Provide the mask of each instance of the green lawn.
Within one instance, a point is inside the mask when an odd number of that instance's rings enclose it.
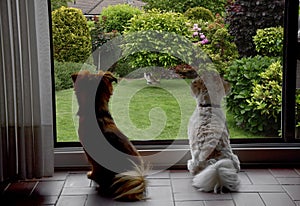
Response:
[[[162,80],[160,84],[156,86],[152,86],[146,85],[145,80],[128,80],[124,79],[115,85],[114,94],[110,101],[110,109],[113,117],[118,127],[132,140],[162,140],[187,139],[187,129],[188,121],[195,108],[195,100],[191,97],[189,85],[185,80]],[[78,141],[76,122],[77,103],[72,89],[56,92],[56,106],[57,136],[59,142]],[[242,130],[234,125],[233,117],[227,112],[227,120],[231,135],[231,138],[250,138],[255,136]]]
[[[77,129],[74,123],[77,122],[72,119],[77,116],[76,115],[76,111],[72,112],[73,105],[72,101],[73,97],[73,89],[67,89],[69,90],[64,90],[57,92],[56,93],[56,121],[57,141],[60,142],[67,142],[78,141],[77,133]]]

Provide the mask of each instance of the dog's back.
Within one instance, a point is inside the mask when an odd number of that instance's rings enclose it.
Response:
[[[137,150],[123,133],[117,127],[109,111],[108,103],[113,91],[112,81],[117,81],[110,72],[100,72],[95,74],[85,71],[72,75],[75,91],[79,106],[79,128],[78,133],[81,140],[94,139],[98,139],[101,145],[97,153],[97,159],[86,151],[87,157],[92,166],[92,171],[88,172],[88,177],[99,184],[99,192],[106,196],[110,196],[116,199],[122,200],[133,201],[144,199],[146,191],[145,168],[142,160]],[[102,165],[96,160],[100,160],[107,163]]]
[[[190,119],[188,130],[188,134],[192,159],[188,161],[188,168],[191,173],[195,175],[194,181],[193,185],[201,190],[206,191],[212,190],[216,191],[225,187],[230,190],[238,189],[239,181],[237,173],[240,169],[240,163],[237,156],[232,151],[229,140],[229,132],[227,127],[226,120],[221,104],[222,99],[229,89],[229,85],[217,75],[213,73],[206,73],[207,76],[198,77],[192,82],[191,86],[192,94],[195,98],[197,103],[196,109]],[[217,84],[212,86],[208,89],[207,84]],[[208,90],[213,88],[213,92]],[[220,81],[222,84],[217,85]],[[212,95],[217,95],[213,97]]]

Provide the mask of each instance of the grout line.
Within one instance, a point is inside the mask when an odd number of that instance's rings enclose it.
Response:
[[[234,205],[234,206],[238,206],[237,205],[233,197],[233,193],[231,191],[230,193],[231,199]]]
[[[266,204],[263,198],[262,197],[260,192],[257,193],[261,200],[264,205],[266,206]]]
[[[172,179],[173,181],[170,170],[169,173],[169,175],[170,185],[172,198],[173,202],[173,206],[176,206],[174,192],[173,183]]]
[[[83,206],[89,206],[87,204],[88,196],[90,195],[86,194],[85,196],[85,200]]]
[[[268,170],[269,172],[276,181],[278,185],[280,185],[282,188],[282,185],[274,174],[270,168]]]
[[[2,196],[4,194],[11,184],[12,183],[8,183],[7,185],[3,190],[1,194]]]
[[[252,186],[253,185],[254,185],[253,181],[252,180],[249,176],[247,171],[245,171],[245,175],[248,179]]]
[[[61,189],[60,194],[59,192],[58,197],[55,203],[55,206],[57,204],[59,200],[62,195],[63,189],[64,191],[65,185],[67,180],[70,175],[70,172],[67,172],[67,174]]]
[[[35,184],[30,193],[28,196],[31,196],[35,190],[37,186],[39,183],[39,181],[36,181]]]

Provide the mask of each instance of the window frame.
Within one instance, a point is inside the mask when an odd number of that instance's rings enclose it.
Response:
[[[234,151],[239,155],[242,164],[247,165],[259,164],[264,165],[276,165],[280,164],[291,165],[299,164],[300,160],[295,157],[300,157],[300,139],[296,139],[295,132],[295,104],[296,84],[297,62],[297,49],[298,11],[299,1],[285,0],[284,25],[284,37],[283,60],[282,112],[282,138],[265,138],[243,139],[231,139],[231,144]],[[53,91],[54,121],[54,128],[55,166],[58,168],[76,168],[89,167],[81,146],[80,142],[58,142],[56,136],[55,92],[54,79],[54,70],[53,47],[51,47],[51,59],[53,87]],[[174,166],[183,168],[189,156],[188,140],[174,140],[158,141],[153,140],[149,141],[132,141],[136,146],[142,155],[164,150],[170,143],[174,146],[166,152],[170,155],[174,152],[186,152],[187,155]],[[52,46],[52,24],[50,0],[48,0],[49,8],[50,30],[50,42]],[[167,162],[167,155],[163,161]],[[158,167],[160,163],[155,163],[155,159],[154,162]]]

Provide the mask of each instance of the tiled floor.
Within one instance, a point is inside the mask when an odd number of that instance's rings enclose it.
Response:
[[[245,169],[239,173],[242,183],[238,192],[221,194],[206,193],[200,192],[191,186],[192,177],[186,170],[170,170],[157,173],[149,176],[148,200],[140,202],[129,203],[117,202],[102,197],[98,195],[95,189],[97,185],[93,182],[87,179],[85,171],[71,172],[56,172],[54,177],[37,180],[24,181],[5,185],[0,185],[0,189],[2,193],[0,205],[5,206],[19,205],[26,206],[48,205],[67,206],[166,206],[234,206],[261,206],[265,205],[270,206],[285,206],[296,205],[300,206],[300,169]]]

